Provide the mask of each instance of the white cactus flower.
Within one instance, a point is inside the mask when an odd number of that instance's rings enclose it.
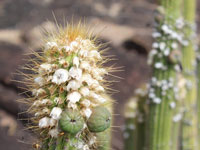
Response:
[[[50,118],[46,117],[45,117],[39,120],[39,128],[45,128],[49,127],[50,123],[49,125]]]
[[[81,104],[85,107],[86,107],[86,108],[90,106],[91,103],[90,100],[86,99],[85,98],[82,102],[81,100]]]
[[[90,150],[88,145],[84,145],[83,148],[83,150]]]
[[[63,46],[63,49],[67,52],[71,52],[72,50],[73,49],[69,46]]]
[[[39,72],[39,73],[43,74],[41,73],[48,73],[52,71],[52,65],[47,63],[44,63],[40,65]]]
[[[80,88],[81,87],[81,83],[79,81],[75,80],[71,80],[68,84],[68,85],[64,87],[64,90],[68,91],[72,90],[76,90]]]
[[[40,101],[42,102],[41,103],[42,105],[51,104],[51,100],[49,99],[44,99]]]
[[[70,47],[73,49],[77,48],[78,46],[78,42],[76,41],[74,41],[70,43]]]
[[[62,99],[60,97],[56,97],[55,96],[54,101],[56,104],[61,104],[62,103]]]
[[[90,108],[87,108],[82,110],[85,117],[88,118],[91,116],[92,112]]]
[[[70,101],[68,103],[68,108],[77,109],[77,105],[74,103]]]
[[[82,48],[79,52],[79,56],[83,57],[87,57],[88,55],[88,51],[86,50],[82,50]]]
[[[46,108],[42,109],[42,112],[45,114],[49,114],[50,112],[50,110],[49,109],[45,107]]]
[[[94,59],[100,60],[101,58],[100,54],[97,50],[94,50],[90,51],[88,56],[91,58],[96,58]]]
[[[73,92],[69,94],[68,93],[67,100],[68,100],[73,103],[75,103],[79,101],[81,97],[81,95],[77,92]]]
[[[172,102],[171,101],[170,106],[172,109],[176,107],[176,103],[174,102]]]
[[[80,80],[82,75],[82,70],[80,68],[72,67],[71,67],[69,71],[69,76],[76,79],[76,80]]]
[[[40,116],[44,113],[41,112],[37,112],[34,114],[35,116],[36,117]]]
[[[80,90],[80,93],[85,97],[89,95],[90,90],[86,87],[82,87]]]
[[[62,112],[62,109],[58,107],[54,107],[51,112],[50,115],[53,119],[58,120],[59,119]]]
[[[47,42],[45,46],[45,50],[46,50],[50,49],[54,47],[58,47],[57,43],[55,42]]]
[[[91,71],[91,67],[89,63],[86,61],[82,61],[80,65],[81,70],[82,69],[90,72]]]
[[[52,82],[57,84],[60,85],[62,83],[66,82],[69,78],[68,71],[64,69],[59,69],[57,70],[56,70],[53,76]]]
[[[36,106],[37,107],[41,105],[41,101],[38,100],[36,101],[32,104],[32,106]]]
[[[157,104],[160,104],[161,103],[161,99],[157,97],[155,97],[154,99],[153,97],[153,102]]]
[[[87,73],[83,74],[82,78],[81,79],[82,82],[85,82],[89,85],[87,86],[91,86],[92,85],[94,80],[91,76],[90,74],[85,74]]]
[[[34,89],[32,92],[32,93],[34,96],[38,96],[46,93],[47,92],[43,89],[41,88],[39,89]]]
[[[40,86],[43,86],[45,81],[44,82],[44,78],[40,77],[36,77],[34,80],[34,82]]]
[[[106,101],[106,99],[100,96],[99,96],[97,100],[101,103],[105,103]]]
[[[79,65],[79,59],[76,55],[73,59],[73,66],[74,64],[77,68]]]
[[[54,138],[57,138],[59,133],[57,128],[53,128],[55,129],[52,129],[49,131],[49,135]]]
[[[52,118],[50,118],[49,122],[49,126],[52,127],[56,125],[57,122],[58,121]]]
[[[173,121],[176,122],[180,121],[182,118],[182,114],[180,113],[178,114],[177,114],[173,117]]]
[[[104,92],[106,90],[101,86],[99,86],[94,89],[98,92]]]

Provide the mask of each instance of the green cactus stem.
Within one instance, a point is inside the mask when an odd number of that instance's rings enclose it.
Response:
[[[185,20],[188,25],[185,27],[184,32],[185,35],[188,40],[188,45],[184,46],[183,49],[183,57],[182,62],[183,70],[183,74],[186,80],[187,80],[186,84],[187,92],[186,96],[184,100],[184,115],[182,123],[182,150],[199,150],[198,145],[197,136],[197,117],[196,112],[197,96],[196,77],[195,73],[196,71],[195,67],[196,69],[195,42],[194,44],[195,38],[195,20],[196,4],[196,0],[184,0],[184,7],[183,11],[184,17]]]
[[[106,81],[104,77],[111,74],[109,73],[117,70],[111,67],[105,67],[104,63],[109,61],[109,57],[104,57],[103,52],[104,52],[103,45],[98,42],[96,37],[83,25],[80,23],[77,25],[69,25],[64,28],[60,27],[56,33],[49,32],[49,37],[45,40],[45,44],[42,53],[33,52],[36,58],[32,61],[31,59],[32,65],[27,65],[25,68],[35,73],[26,75],[25,74],[27,89],[32,92],[32,97],[26,99],[26,102],[31,105],[28,111],[35,116],[31,119],[36,129],[39,133],[41,141],[41,149],[62,150],[97,150],[101,145],[109,143],[111,138],[110,130],[112,119],[112,101],[108,94],[108,87],[112,81]],[[97,133],[106,132],[109,139],[100,141],[97,136]]]
[[[152,46],[153,48],[149,55],[149,62],[153,68],[153,73],[150,85],[148,97],[149,109],[148,118],[147,124],[146,145],[145,149],[152,150],[171,150],[172,141],[171,140],[173,126],[173,122],[177,122],[181,120],[181,114],[176,116],[174,113],[175,109],[177,109],[177,101],[179,98],[179,91],[180,87],[177,86],[177,73],[181,71],[179,61],[176,52],[180,50],[181,45],[183,45],[184,38],[181,34],[182,25],[182,21],[180,17],[181,9],[181,0],[174,0],[176,1],[168,0],[160,0],[161,6],[157,11],[157,18],[155,30],[157,30],[151,35],[156,39]]]
[[[198,127],[197,125],[198,129],[198,141],[200,144],[200,50],[198,46],[197,59],[197,81],[198,85],[197,90],[197,105],[198,109],[197,107],[198,114],[197,112],[198,118]]]
[[[124,108],[124,112],[125,124],[123,129],[124,145],[124,150],[135,150],[136,140],[136,129],[135,131],[136,127],[136,118],[137,104],[137,100],[134,96],[133,98],[129,99]]]
[[[147,98],[147,87],[145,86],[142,88],[136,89],[134,93],[134,96],[126,103],[125,110],[125,120],[124,139],[125,143],[124,148],[125,150],[129,150],[131,148],[132,150],[136,150],[140,149],[143,150],[145,147],[145,137],[146,119],[146,115],[148,110],[146,102]]]

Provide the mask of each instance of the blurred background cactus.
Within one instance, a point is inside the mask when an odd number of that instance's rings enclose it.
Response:
[[[165,1],[160,1],[160,5],[155,12],[155,29],[152,35],[155,41],[152,45],[152,49],[150,52],[148,62],[152,67],[152,77],[148,89],[148,95],[145,100],[138,100],[149,110],[146,114],[146,121],[145,126],[142,131],[136,128],[132,133],[127,136],[129,131],[125,131],[124,135],[125,141],[125,144],[131,143],[130,146],[135,148],[138,143],[139,136],[135,134],[139,131],[140,135],[145,135],[143,146],[138,149],[159,150],[181,150],[179,149],[196,150],[198,149],[197,114],[197,105],[196,70],[195,50],[196,46],[195,34],[196,30],[195,21],[196,1],[178,0],[174,1],[168,0]],[[125,112],[129,110],[130,114],[138,112],[141,108],[137,107],[138,99],[134,98],[131,103],[134,103],[136,107],[131,109],[127,109],[127,105],[125,108]],[[135,124],[135,118],[128,122],[126,126],[130,124]],[[131,137],[132,142],[126,142]],[[130,102],[126,103],[131,108]],[[128,149],[128,145],[125,145],[125,149]]]

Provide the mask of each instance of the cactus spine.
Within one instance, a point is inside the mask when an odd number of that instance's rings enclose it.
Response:
[[[186,84],[187,92],[186,96],[184,100],[184,115],[182,125],[182,149],[185,150],[196,150],[200,148],[198,148],[197,137],[197,117],[196,113],[197,95],[196,78],[195,74],[196,72],[195,67],[196,69],[195,50],[194,40],[195,34],[194,29],[195,31],[195,16],[196,4],[196,0],[184,0],[184,4],[183,15],[185,20],[188,25],[185,28],[184,33],[187,39],[189,44],[188,45],[183,47],[183,57],[182,61],[183,69],[183,74],[186,80],[187,80]]]
[[[110,147],[109,143],[110,137],[111,112],[112,100],[107,96],[108,82],[104,77],[109,74],[108,72],[113,71],[111,67],[106,68],[103,64],[110,60],[102,55],[103,51],[102,45],[97,43],[96,37],[95,37],[88,31],[84,25],[79,24],[77,25],[69,25],[65,28],[59,28],[57,33],[50,33],[45,45],[41,53],[33,52],[36,58],[32,60],[32,65],[27,65],[27,70],[31,70],[33,73],[25,75],[27,87],[29,91],[32,91],[32,97],[25,100],[31,105],[28,111],[35,116],[31,119],[36,126],[35,130],[40,131],[41,146],[41,150],[99,150],[97,149],[108,150]],[[102,131],[108,135],[104,141],[99,135]],[[98,114],[94,112],[98,110]],[[95,118],[97,122],[93,122]]]

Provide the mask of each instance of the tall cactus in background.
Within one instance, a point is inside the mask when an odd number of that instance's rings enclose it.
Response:
[[[146,146],[145,148],[149,150],[171,150],[172,146],[174,146],[178,143],[174,143],[171,140],[173,128],[174,123],[180,121],[182,117],[182,113],[177,113],[178,108],[179,98],[181,94],[179,85],[184,86],[178,83],[178,75],[181,71],[180,63],[181,57],[181,53],[180,49],[182,45],[186,45],[188,43],[184,38],[184,34],[180,33],[183,28],[183,20],[180,18],[181,14],[181,0],[161,0],[161,6],[158,10],[155,18],[156,22],[155,28],[155,32],[153,32],[153,37],[155,38],[155,42],[152,44],[153,49],[150,53],[149,58],[149,62],[153,68],[153,76],[151,80],[148,97],[149,105],[149,110],[147,126]]]
[[[148,105],[146,104],[147,100],[147,88],[146,86],[142,88],[140,88],[135,90],[134,96],[130,98],[126,104],[124,111],[125,120],[124,137],[124,150],[143,150],[145,145],[145,136],[146,120],[146,116],[148,112]]]
[[[111,67],[106,68],[103,64],[109,60],[108,58],[103,56],[102,45],[97,43],[96,38],[88,31],[84,25],[80,24],[75,26],[69,25],[65,28],[60,27],[58,33],[50,33],[46,41],[45,47],[42,49],[42,53],[32,52],[37,57],[30,61],[33,62],[25,67],[25,68],[32,71],[33,73],[25,75],[27,88],[31,91],[33,96],[25,100],[31,105],[28,111],[34,115],[31,119],[35,126],[33,128],[40,133],[41,150],[100,150],[98,149],[106,150],[110,149],[109,143],[110,137],[111,113],[112,100],[107,96],[106,91],[110,82],[106,81],[104,77],[109,74],[108,71],[113,71]],[[104,133],[108,137],[102,136]]]
[[[189,43],[188,45],[183,47],[183,60],[182,58],[183,74],[184,76],[187,81],[186,84],[187,92],[186,96],[184,100],[184,116],[182,124],[182,149],[185,150],[198,150],[198,143],[197,139],[198,135],[197,128],[197,117],[196,112],[197,96],[196,77],[195,72],[196,74],[195,44],[194,42],[195,40],[195,16],[196,4],[196,0],[184,0],[184,6],[183,13],[184,19],[187,25],[186,26],[184,30],[184,33]]]

